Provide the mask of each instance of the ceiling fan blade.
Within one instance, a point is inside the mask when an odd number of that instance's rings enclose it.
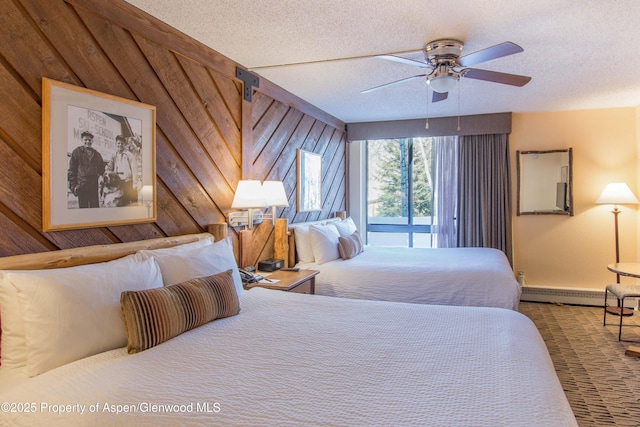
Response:
[[[468,78],[487,81],[521,87],[527,84],[531,79],[531,77],[511,74],[479,69],[473,69],[469,68],[464,70],[462,75],[464,78]]]
[[[423,67],[422,68],[430,67],[430,65],[425,62],[418,61],[397,56],[389,54],[384,54],[386,55],[379,55],[375,57],[379,58],[384,59],[405,64],[413,66]]]
[[[457,59],[457,63],[462,66],[467,67],[483,62],[499,58],[517,53],[523,52],[523,48],[512,42],[503,42],[503,43],[478,51],[463,56]]]
[[[368,93],[376,90],[392,86],[417,78],[422,77],[426,77],[426,74],[420,74],[422,75],[417,75],[384,84],[361,91],[362,94]]]
[[[442,93],[438,93],[440,92],[433,91],[432,100],[433,103],[445,100],[448,98],[448,92]]]

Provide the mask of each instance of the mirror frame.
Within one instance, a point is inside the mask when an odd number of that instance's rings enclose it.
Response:
[[[573,196],[573,169],[572,148],[566,149],[542,150],[519,151],[521,150],[516,151],[517,183],[517,197],[516,204],[518,216],[523,215],[563,215],[574,216]],[[522,155],[533,154],[548,154],[551,153],[568,153],[567,189],[568,209],[567,211],[555,210],[531,211],[521,211],[521,181]]]

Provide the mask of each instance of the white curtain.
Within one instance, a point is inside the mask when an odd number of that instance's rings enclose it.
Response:
[[[456,220],[457,215],[458,173],[458,136],[434,137],[432,148],[433,164],[433,206],[432,239],[432,247],[445,248],[458,246]]]

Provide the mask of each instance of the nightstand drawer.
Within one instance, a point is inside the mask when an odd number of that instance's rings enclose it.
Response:
[[[312,294],[311,280],[307,280],[306,282],[300,284],[289,290],[289,292],[299,293],[306,294]]]

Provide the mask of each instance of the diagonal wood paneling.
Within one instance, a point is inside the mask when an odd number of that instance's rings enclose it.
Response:
[[[291,206],[278,209],[278,215],[292,222],[326,217],[346,207],[346,141],[342,123],[263,79],[252,103],[242,101],[242,83],[235,78],[236,63],[120,0],[0,0],[0,92],[0,229],[0,256],[167,236],[205,231],[207,224],[224,221],[229,211],[236,185],[240,179],[278,179],[284,181]],[[42,233],[41,169],[42,153],[41,78],[46,77],[157,106],[156,157],[158,219],[153,223]],[[322,153],[324,177],[322,212],[296,214],[296,148]],[[253,263],[272,254],[272,229],[269,221],[249,233],[230,232],[238,256],[243,241],[241,263]]]
[[[254,94],[253,107],[253,148],[251,152],[252,172],[251,178],[262,180],[282,180],[289,198],[289,207],[279,210],[279,216],[287,219],[292,223],[320,219],[330,217],[335,211],[346,210],[345,182],[346,178],[346,135],[344,131],[323,122],[265,94],[258,92]],[[298,148],[322,154],[323,182],[323,205],[321,211],[297,213],[296,204],[296,154]],[[271,223],[257,227],[253,234],[262,233],[269,235],[258,239],[247,239],[243,244],[243,261],[247,264],[251,264],[269,254],[273,244]],[[337,190],[342,194],[336,195]]]

